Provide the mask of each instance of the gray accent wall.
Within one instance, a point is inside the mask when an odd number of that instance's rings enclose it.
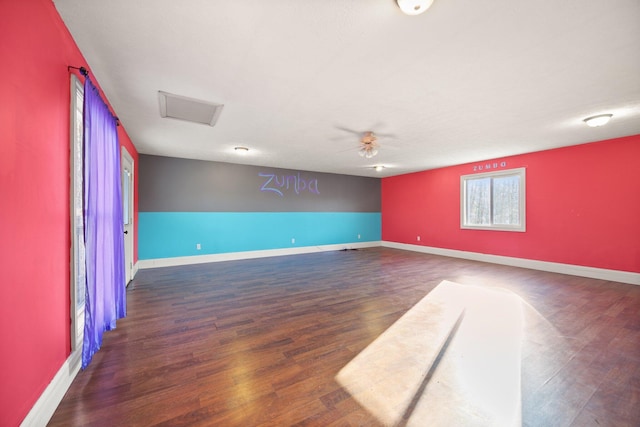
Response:
[[[381,212],[381,179],[374,178],[312,172],[198,160],[164,157],[140,154],[139,159],[139,212]]]

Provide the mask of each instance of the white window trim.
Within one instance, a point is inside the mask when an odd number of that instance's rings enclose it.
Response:
[[[77,131],[83,127],[82,118],[77,118],[76,113],[84,107],[77,98],[78,93],[84,97],[84,85],[75,75],[71,74],[70,125],[70,230],[71,234],[70,293],[71,337],[71,351],[81,351],[83,343],[85,303],[77,297],[78,291],[83,292],[85,287],[84,280],[85,275],[84,256],[79,256],[79,251],[84,252],[84,244],[76,233],[76,229],[79,225],[76,221],[76,209],[82,209],[82,206],[75,206],[75,190],[83,191],[81,184],[76,182],[76,167],[82,178],[83,163],[82,156],[82,148],[77,147],[77,138],[82,138],[82,134]],[[80,160],[75,156],[80,155]],[[80,188],[76,188],[77,183]]]
[[[505,231],[526,232],[526,168],[516,168],[513,169],[466,175],[461,176],[460,183],[460,225],[461,229],[485,230],[500,231]],[[469,180],[484,178],[493,178],[503,176],[520,176],[519,207],[520,225],[478,225],[466,224],[466,182]]]

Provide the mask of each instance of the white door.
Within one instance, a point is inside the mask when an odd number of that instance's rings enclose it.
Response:
[[[124,147],[122,147],[121,165],[122,175],[122,199],[124,230],[125,274],[125,279],[127,286],[133,278],[134,274],[133,262],[134,244],[134,229],[133,216],[134,194],[134,168],[133,159]]]

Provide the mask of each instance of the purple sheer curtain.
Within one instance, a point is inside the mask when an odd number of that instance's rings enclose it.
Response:
[[[89,364],[94,354],[101,347],[103,332],[116,328],[116,319],[126,316],[126,305],[124,259],[124,245],[121,190],[120,157],[116,121],[87,75],[84,86],[84,210],[86,258],[86,296],[84,337],[82,355],[82,369]]]

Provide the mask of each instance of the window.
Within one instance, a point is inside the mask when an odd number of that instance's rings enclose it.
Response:
[[[83,174],[83,113],[84,91],[83,85],[74,74],[71,75],[71,157],[70,161],[71,171],[71,187],[70,191],[71,197],[71,258],[72,262],[70,295],[71,299],[71,343],[73,351],[82,349],[84,329],[85,301],[85,282],[86,278],[85,261],[84,228],[83,197],[84,183]]]
[[[525,168],[461,176],[461,228],[468,229],[483,229],[525,232]]]

